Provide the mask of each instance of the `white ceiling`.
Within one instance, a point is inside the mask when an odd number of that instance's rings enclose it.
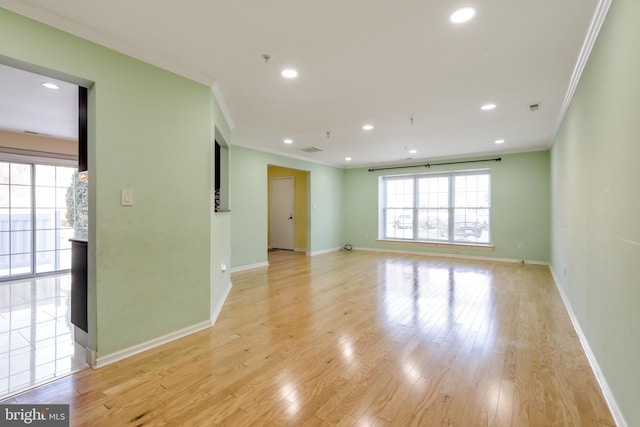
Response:
[[[179,2],[159,2],[155,0],[55,0],[0,0],[1,6],[146,61],[214,87],[234,129],[229,143],[343,167],[402,162],[411,157],[416,161],[450,157],[489,155],[549,148],[561,119],[573,72],[599,0],[454,0],[446,1],[424,0],[271,0],[187,0]],[[475,6],[478,12],[472,21],[454,26],[447,17],[460,6]],[[299,75],[295,80],[284,80],[279,73],[285,67],[297,68]],[[497,104],[495,111],[481,111],[480,106],[489,102]],[[312,146],[324,151],[309,154],[300,150]],[[532,113],[528,107],[533,103],[540,103],[542,108]],[[362,131],[364,123],[375,125],[373,131]],[[292,138],[295,143],[285,146],[283,139]],[[495,139],[505,139],[505,144],[495,145]],[[271,55],[267,63],[261,55]]]
[[[26,132],[77,140],[78,136],[78,86],[66,82],[0,64],[0,129],[18,132]],[[47,89],[41,85],[46,82],[54,83],[61,87],[57,90]]]

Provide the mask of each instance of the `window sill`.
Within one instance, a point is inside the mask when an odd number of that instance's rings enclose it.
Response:
[[[456,248],[482,250],[492,251],[496,248],[492,244],[474,243],[446,242],[418,241],[412,240],[390,239],[377,239],[375,243],[392,244],[402,244],[423,246],[439,248],[449,248],[447,249]]]

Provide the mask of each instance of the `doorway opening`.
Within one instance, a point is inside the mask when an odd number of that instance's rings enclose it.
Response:
[[[78,343],[72,311],[78,306],[72,302],[72,249],[71,238],[86,238],[88,230],[88,184],[78,172],[86,171],[87,119],[87,89],[62,74],[0,56],[0,91],[11,114],[2,115],[0,121],[0,397],[6,397],[87,367],[85,346]]]
[[[274,165],[268,165],[268,250],[276,249],[304,253],[308,252],[309,216],[308,201],[309,175],[308,171],[287,168]]]

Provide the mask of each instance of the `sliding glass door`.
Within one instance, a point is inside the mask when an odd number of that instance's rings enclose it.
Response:
[[[66,270],[71,268],[71,254],[69,238],[73,237],[73,224],[75,216],[75,184],[76,169],[68,166],[22,162],[0,161],[0,279]]]
[[[33,169],[31,164],[0,162],[0,278],[9,277],[33,273],[33,221],[32,208],[33,190],[32,181]]]

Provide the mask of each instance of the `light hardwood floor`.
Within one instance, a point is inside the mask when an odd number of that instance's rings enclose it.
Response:
[[[547,267],[538,266],[356,251],[342,251],[311,257],[271,253],[271,266],[235,273],[232,277],[234,286],[216,324],[212,328],[98,370],[86,370],[11,399],[9,403],[70,403],[72,426],[224,425],[235,426],[283,425],[298,426],[342,425],[351,426],[609,426],[614,424]]]

